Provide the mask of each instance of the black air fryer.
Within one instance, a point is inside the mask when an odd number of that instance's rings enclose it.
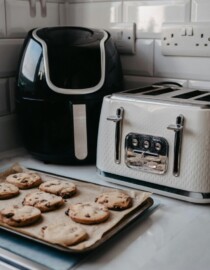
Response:
[[[103,30],[89,29],[78,27],[53,27],[47,28],[35,29],[29,32],[25,40],[21,56],[17,81],[16,103],[20,128],[25,146],[32,155],[41,160],[51,163],[74,164],[85,164],[95,162],[96,156],[96,147],[98,127],[100,112],[103,96],[122,90],[122,71],[119,56],[113,42],[110,37],[109,33]]]

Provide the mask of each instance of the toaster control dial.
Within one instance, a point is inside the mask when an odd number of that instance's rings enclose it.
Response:
[[[155,149],[158,151],[162,150],[161,149],[161,143],[157,142],[155,144]]]
[[[132,141],[132,145],[135,146],[133,147],[138,146],[138,139],[137,138],[133,138]]]
[[[143,143],[143,145],[145,149],[149,149],[150,147],[150,142],[147,140],[146,139]]]
[[[146,172],[160,174],[164,174],[167,170],[168,165],[168,161],[169,145],[166,139],[162,137],[154,136],[145,134],[129,133],[125,139],[125,162],[128,167],[134,169],[141,170]]]

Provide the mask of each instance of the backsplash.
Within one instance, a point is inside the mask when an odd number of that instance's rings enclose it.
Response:
[[[210,89],[210,58],[204,57],[162,56],[161,51],[161,27],[162,23],[167,23],[210,22],[210,0],[161,0],[126,1],[78,0],[50,0],[46,1],[46,9],[44,13],[41,5],[41,1],[37,0],[33,11],[30,7],[30,0],[0,0],[0,121],[1,135],[0,152],[17,147],[21,144],[18,138],[16,129],[14,93],[15,85],[15,77],[19,53],[25,36],[30,28],[63,25],[80,26],[110,29],[111,24],[121,22],[130,22],[136,24],[136,55],[121,55],[124,75],[125,88],[133,87],[137,84],[149,84],[155,82],[164,80],[171,81],[176,81],[186,86],[197,88]]]

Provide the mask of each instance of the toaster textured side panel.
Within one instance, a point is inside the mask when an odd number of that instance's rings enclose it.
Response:
[[[97,167],[102,171],[125,177],[146,181],[166,186],[194,192],[210,192],[210,171],[209,167],[210,159],[210,111],[206,109],[201,109],[198,107],[179,105],[163,104],[155,102],[132,101],[122,100],[115,100],[105,97],[102,108],[99,129],[97,155]],[[141,171],[127,167],[125,163],[125,136],[131,132],[156,136],[160,136],[168,140],[169,148],[168,168],[166,173],[162,175]],[[176,178],[173,174],[174,142],[174,131],[166,129],[168,126],[176,123],[176,117],[181,114],[184,115],[185,121],[184,126],[181,156],[180,176]],[[116,115],[116,110],[120,107],[124,107],[124,116],[122,126],[121,155],[121,164],[116,164],[114,159],[115,143],[115,123],[107,120],[110,115]]]

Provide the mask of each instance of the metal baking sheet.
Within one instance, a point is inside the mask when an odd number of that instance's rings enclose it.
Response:
[[[63,221],[67,221],[70,219],[64,213],[69,203],[75,203],[79,201],[89,200],[102,192],[110,190],[116,190],[116,188],[111,188],[97,184],[93,184],[82,180],[69,178],[58,175],[50,174],[37,171],[45,181],[52,178],[56,178],[65,181],[72,181],[78,186],[78,195],[66,200],[65,206],[62,207],[54,211],[43,213],[43,219],[39,222],[33,225],[19,228],[8,226],[2,223],[0,225],[1,228],[10,232],[43,244],[66,252],[77,253],[89,251],[94,249],[101,245],[141,215],[154,204],[153,200],[150,193],[131,189],[123,190],[132,196],[134,203],[132,208],[122,211],[111,211],[111,219],[104,223],[96,225],[80,225],[87,229],[89,236],[88,243],[83,242],[77,245],[67,247],[50,243],[42,239],[39,234],[40,228],[48,224],[54,220],[62,217]],[[21,194],[16,198],[0,201],[0,210],[5,206],[5,202],[10,200],[9,205],[21,203],[26,193],[37,191],[37,188],[27,190],[21,190]],[[138,199],[143,201],[134,201]]]

